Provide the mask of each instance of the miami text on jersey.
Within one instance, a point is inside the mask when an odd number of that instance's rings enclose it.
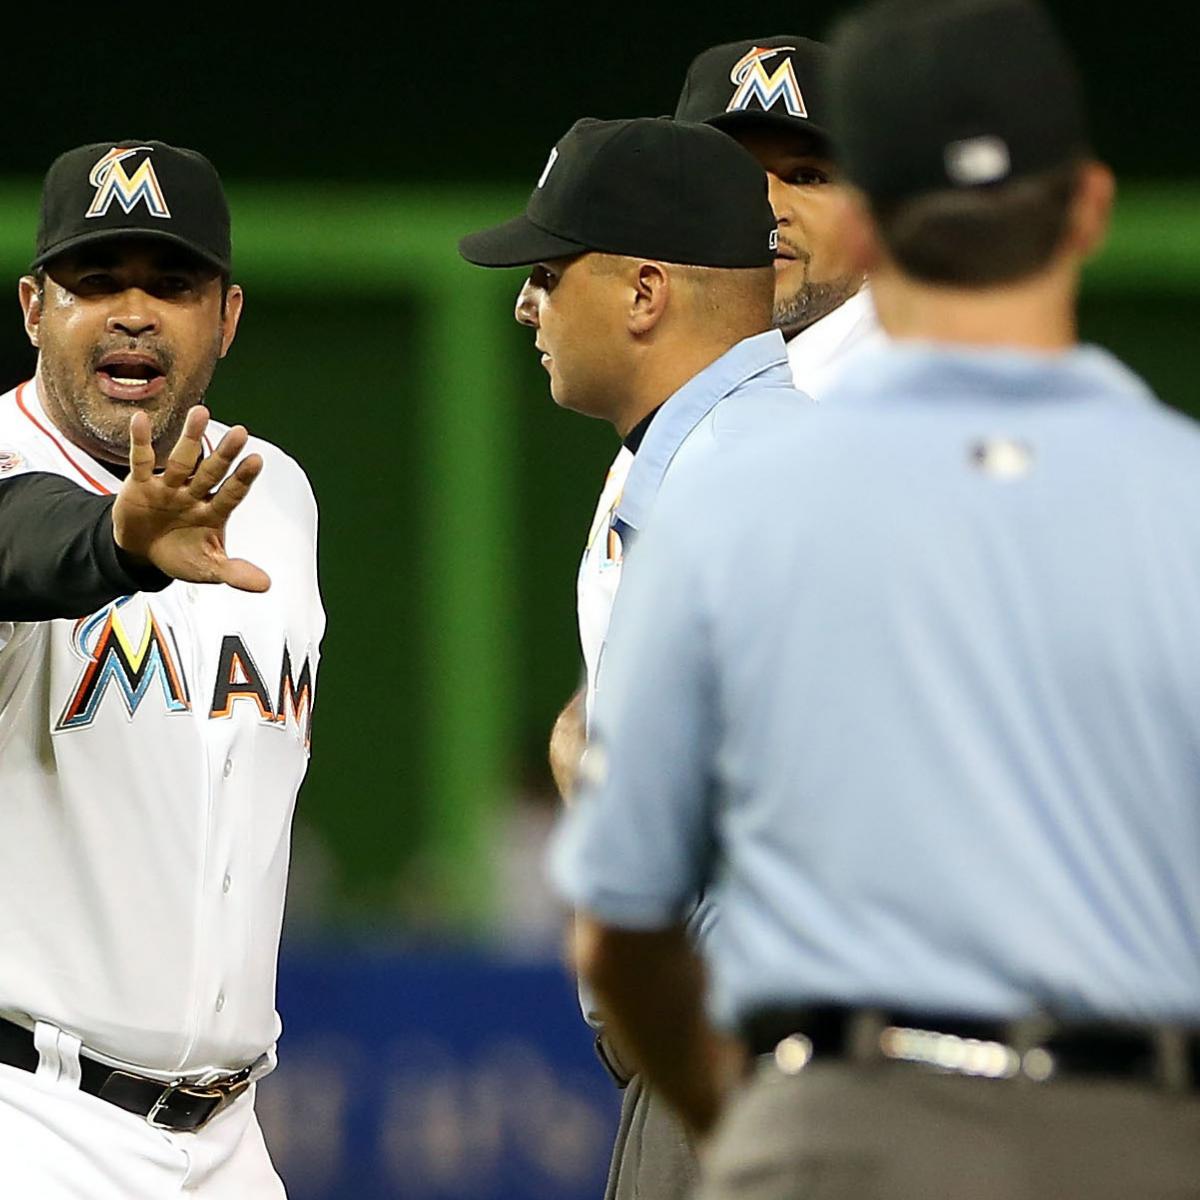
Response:
[[[297,729],[302,732],[306,747],[311,743],[312,698],[311,666],[309,656],[305,657],[297,676],[293,671],[290,649],[284,642],[279,682],[274,706],[263,676],[242,639],[236,635],[226,635],[223,640],[210,713],[211,718],[230,717],[238,700],[255,704],[262,720],[285,724],[290,714]]]
[[[71,644],[86,664],[56,727],[60,732],[90,727],[110,689],[117,692],[128,716],[132,719],[150,694],[161,694],[167,713],[189,712],[193,704],[173,627],[161,624],[148,603],[140,638],[131,638],[120,611],[130,600],[128,596],[76,624]],[[242,635],[227,634],[222,639],[209,715],[210,719],[231,717],[239,700],[254,703],[262,721],[282,727],[291,725],[307,748],[311,742],[313,691],[311,657],[306,653],[297,670],[286,638],[283,645],[278,686],[273,696]]]

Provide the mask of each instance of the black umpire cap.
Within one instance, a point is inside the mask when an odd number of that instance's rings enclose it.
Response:
[[[731,139],[706,126],[661,117],[606,121],[585,118],[575,123],[553,148],[522,215],[501,225],[463,237],[458,244],[463,258],[485,267],[527,266],[540,261],[594,251],[714,268],[770,267],[775,257],[775,219],[768,201],[765,173],[751,155]]]
[[[209,160],[196,151],[178,148],[156,140],[124,139],[81,146],[60,155],[49,168],[43,187],[33,269],[58,255],[92,243],[130,237],[161,239],[182,246],[225,273],[231,266],[230,214],[220,179]]]
[[[924,192],[991,185],[1064,166],[1089,154],[1081,86],[1070,56],[1043,9],[1033,0],[881,0],[845,20],[834,37],[830,70],[832,125],[841,164],[848,180],[874,198],[896,200]]]
[[[731,133],[754,125],[810,134],[825,143],[829,138],[829,111],[826,82],[830,49],[822,43],[798,36],[781,35],[726,43],[702,51],[690,64],[675,112],[675,119],[706,123]]]

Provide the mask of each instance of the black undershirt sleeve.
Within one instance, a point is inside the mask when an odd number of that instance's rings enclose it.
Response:
[[[148,563],[125,554],[114,542],[111,513],[114,497],[94,495],[58,474],[36,472],[0,482],[0,621],[25,622],[78,617],[90,614],[122,595],[163,590],[172,580]]]

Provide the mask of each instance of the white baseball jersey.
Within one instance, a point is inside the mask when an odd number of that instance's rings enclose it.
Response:
[[[265,595],[175,581],[161,592],[125,596],[84,619],[0,624],[0,1015],[27,1026],[45,1020],[76,1036],[90,1056],[159,1077],[232,1070],[272,1053],[280,1027],[273,1002],[294,801],[306,770],[318,657],[325,621],[316,579],[316,504],[303,470],[279,449],[253,437],[246,449],[264,456],[264,472],[226,527],[229,552],[264,567],[273,583]],[[32,381],[0,398],[0,479],[29,470],[59,474],[96,493],[116,492],[121,480],[65,439],[46,417]],[[210,421],[216,439],[227,428]]]
[[[613,520],[635,456],[623,445],[611,466],[594,515],[577,578],[577,609],[579,633],[586,671],[586,711],[590,719],[602,652],[620,579],[624,551],[619,534],[613,527]],[[882,344],[886,337],[879,326],[868,289],[864,288],[837,309],[787,342],[787,352],[796,388],[818,401],[853,354]]]
[[[868,287],[861,290],[824,318],[803,330],[788,341],[787,351],[796,387],[819,402],[853,355],[882,346],[887,339],[878,322]]]
[[[586,675],[586,714],[591,714],[601,651],[605,641],[621,572],[623,549],[619,534],[613,527],[612,519],[634,459],[634,454],[623,444],[610,468],[597,505],[583,554],[577,581],[577,617]]]

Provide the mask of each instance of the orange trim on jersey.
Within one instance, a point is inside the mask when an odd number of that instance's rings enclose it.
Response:
[[[277,720],[275,713],[263,704],[263,699],[258,690],[253,685],[253,677],[262,682],[262,677],[251,657],[250,661],[254,674],[252,678],[241,655],[236,651],[232,651],[229,668],[225,682],[230,686],[224,707],[220,709],[212,708],[210,712],[210,718],[225,718],[231,716],[234,704],[239,700],[250,699],[255,702],[263,719],[272,722]],[[245,679],[241,687],[235,685],[239,683],[237,676],[239,671]]]
[[[103,494],[110,495],[111,491],[98,481],[92,478],[71,456],[55,435],[38,421],[27,409],[22,399],[22,392],[28,385],[30,381],[26,381],[18,386],[16,394],[16,403],[24,415],[44,434],[52,441],[67,460],[85,480]],[[213,451],[213,446],[206,432],[201,436],[206,455],[211,455]]]
[[[22,394],[30,381],[26,381],[18,386],[16,394],[16,404],[28,420],[44,435],[49,438],[68,462],[83,479],[101,494],[108,495],[112,494],[110,490],[94,478],[78,464],[55,435],[37,420],[25,405]]]

